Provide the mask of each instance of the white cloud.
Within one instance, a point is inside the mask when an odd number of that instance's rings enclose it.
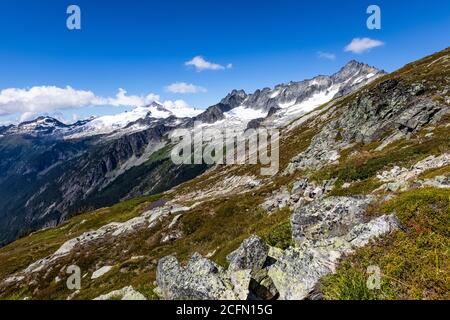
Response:
[[[183,82],[177,82],[170,85],[165,88],[166,91],[172,93],[179,93],[183,94],[188,93],[196,93],[207,92],[207,89],[203,87],[194,85],[195,84],[190,84]]]
[[[177,100],[173,101],[170,100],[166,101],[165,101],[162,103],[164,107],[169,108],[167,109],[182,108],[190,108],[189,104],[183,100]]]
[[[329,60],[334,60],[336,59],[336,55],[333,53],[331,53],[319,51],[317,54],[319,58]]]
[[[23,89],[11,88],[0,91],[0,115],[5,115],[17,113],[21,113],[26,117],[38,113],[46,112],[59,109],[59,110],[63,109],[76,108],[91,105],[96,105],[100,104],[102,99],[96,96],[92,91],[76,90],[70,87],[60,88],[53,86],[41,86],[39,87],[33,87],[30,89]]]
[[[354,38],[351,43],[346,46],[344,50],[347,52],[352,52],[358,54],[365,53],[363,52],[369,51],[373,48],[374,48],[385,45],[383,44],[385,43],[381,41],[368,38]]]
[[[157,101],[161,98],[157,95],[153,94],[149,94],[146,96],[127,95],[127,91],[119,87],[119,90],[115,98],[109,98],[105,100],[103,104],[107,105],[118,106],[141,106],[149,104],[154,101]]]
[[[20,114],[20,120],[23,121],[33,118],[36,114],[42,114],[69,109],[73,109],[91,106],[125,106],[136,107],[146,105],[154,101],[159,100],[160,96],[153,94],[149,94],[145,96],[128,95],[124,89],[120,89],[115,97],[103,97],[95,95],[92,91],[81,90],[77,90],[69,86],[62,88],[54,86],[37,86],[27,89],[12,88],[0,90],[0,116],[15,114]]]
[[[168,100],[170,101],[166,101],[162,102],[163,106],[174,114],[179,117],[192,117],[196,116],[205,110],[201,110],[190,107],[186,102],[182,100],[178,100],[172,101]]]
[[[225,66],[215,63],[207,61],[201,56],[197,56],[192,59],[191,60],[186,62],[185,65],[195,67],[196,71],[212,70],[214,71],[228,69],[232,68],[233,67],[232,63]]]

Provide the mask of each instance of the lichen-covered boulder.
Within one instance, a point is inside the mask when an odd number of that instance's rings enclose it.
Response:
[[[229,271],[248,270],[255,272],[263,268],[265,262],[268,256],[269,248],[262,239],[254,235],[249,238],[243,241],[239,248],[227,256],[227,260],[229,263]]]
[[[239,300],[270,298],[274,297],[277,293],[276,289],[267,273],[266,261],[268,257],[269,247],[258,236],[252,236],[243,242],[239,248],[230,254],[227,258],[230,264],[228,270],[224,269],[197,253],[193,255],[186,267],[181,266],[175,256],[167,256],[159,261],[157,269],[157,287],[156,291],[163,299],[181,299],[204,300],[241,299]]]
[[[253,288],[258,288],[259,292],[263,292],[265,287],[259,287],[259,276],[265,265],[267,258],[268,258],[269,248],[262,239],[257,236],[253,235],[242,242],[239,248],[227,256],[229,264],[228,272],[235,291],[239,298],[240,299],[255,299],[260,298],[256,292],[252,292],[251,284],[253,284]],[[268,295],[265,291],[262,295]]]
[[[249,289],[249,293],[248,300],[272,300],[278,296],[278,291],[268,273],[270,264],[262,269],[255,273],[250,281]],[[273,263],[277,260],[271,259],[271,263]]]
[[[300,300],[305,299],[315,286],[320,278],[327,274],[333,272],[336,261],[341,256],[338,251],[327,248],[308,248],[304,249],[296,248],[290,248],[285,251],[283,255],[269,270],[269,275],[278,290],[280,300]]]
[[[178,261],[174,256],[169,256],[165,257],[159,261],[157,269],[157,283],[158,287],[157,292],[162,298],[172,300],[232,300],[236,299],[236,295],[233,291],[231,283],[224,271],[220,266],[196,253],[193,256],[186,267],[181,266]]]
[[[249,290],[252,277],[250,268],[245,270],[241,270],[229,271],[229,275],[231,283],[233,287],[233,290],[239,300],[248,300],[249,298],[250,292]]]

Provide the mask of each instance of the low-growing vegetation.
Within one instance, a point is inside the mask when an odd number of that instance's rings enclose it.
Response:
[[[430,188],[409,191],[383,205],[381,209],[383,213],[395,213],[406,230],[398,231],[373,243],[369,246],[358,250],[341,264],[336,273],[325,278],[321,284],[321,289],[326,299],[347,299],[351,300],[366,299],[450,299],[450,190]],[[378,266],[381,270],[381,289],[369,290],[366,284],[368,277],[367,270],[368,266]]]
[[[358,181],[351,184],[348,187],[344,188],[342,183],[337,183],[332,191],[327,195],[332,196],[344,196],[365,195],[369,194],[382,185],[383,183],[374,178],[370,178],[363,181]]]
[[[278,248],[282,249],[286,249],[294,245],[294,243],[292,235],[292,231],[290,222],[286,222],[273,227],[267,232],[261,234],[264,241],[269,245]]]

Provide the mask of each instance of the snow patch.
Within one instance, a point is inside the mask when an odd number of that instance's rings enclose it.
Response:
[[[225,114],[226,119],[227,118],[235,118],[246,121],[249,121],[254,119],[263,118],[267,116],[267,112],[265,112],[262,110],[257,110],[249,108],[244,106],[240,106],[240,107],[235,108]]]
[[[332,100],[334,96],[338,93],[340,87],[334,86],[329,89],[330,90],[320,92],[314,95],[308,99],[299,104],[291,106],[287,111],[288,114],[297,113],[304,113],[309,112],[322,105]]]
[[[280,90],[277,90],[273,92],[270,96],[271,99],[275,98],[280,94]]]
[[[295,105],[296,101],[297,100],[295,100],[285,103],[279,103],[279,107],[283,109],[289,108],[290,107],[294,105]]]

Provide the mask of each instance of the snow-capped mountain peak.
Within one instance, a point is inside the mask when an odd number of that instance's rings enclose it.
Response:
[[[287,83],[278,85],[273,88],[265,88],[261,90],[257,90],[252,94],[248,95],[239,107],[245,109],[232,113],[236,116],[242,115],[241,119],[245,121],[254,120],[263,121],[260,119],[261,113],[251,111],[250,109],[262,111],[266,113],[270,119],[265,120],[266,125],[282,126],[305,113],[309,112],[333,99],[347,94],[367,84],[377,78],[385,74],[385,72],[356,61],[352,60],[337,72],[330,76],[318,76],[312,79],[296,82],[291,81]],[[254,115],[252,119],[249,115]]]
[[[65,124],[54,118],[46,116],[42,116],[33,120],[20,123],[21,124],[10,126],[5,132],[5,134],[23,134],[38,135],[53,134],[59,132],[69,127]]]
[[[140,123],[139,120],[148,119],[166,119],[170,117],[180,118],[193,117],[201,113],[204,110],[195,109],[188,106],[183,101],[167,102],[161,103],[155,101],[148,105],[134,108],[130,111],[123,112],[115,115],[109,115],[98,117],[73,131],[66,138],[77,138],[94,135],[109,134],[119,130],[124,131],[121,133],[145,129],[145,124]]]

